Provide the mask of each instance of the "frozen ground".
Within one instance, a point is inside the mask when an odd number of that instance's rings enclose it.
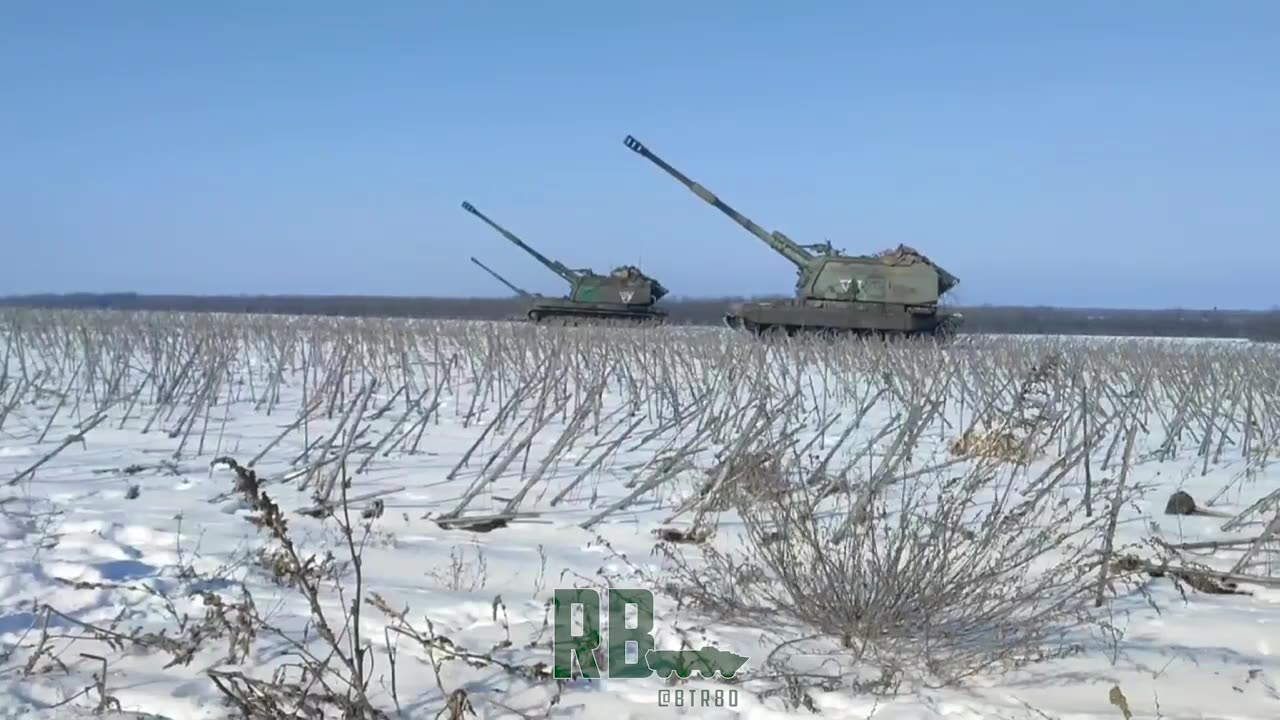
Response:
[[[270,681],[275,668],[326,664],[350,679],[314,623],[322,615],[349,657],[351,644],[344,615],[358,589],[350,566],[318,585],[314,605],[302,588],[273,580],[280,543],[248,521],[255,512],[223,455],[257,471],[265,492],[282,507],[299,557],[331,550],[340,564],[352,558],[338,524],[349,516],[360,559],[361,635],[370,704],[392,716],[434,718],[461,689],[478,717],[699,718],[866,718],[1272,718],[1280,716],[1280,589],[1272,587],[1274,544],[1261,541],[1239,568],[1247,544],[1175,554],[1166,544],[1259,537],[1277,506],[1250,507],[1280,487],[1269,461],[1280,435],[1280,353],[1242,344],[992,339],[947,351],[821,345],[771,346],[719,331],[536,329],[516,325],[75,313],[11,313],[0,319],[5,366],[0,391],[0,706],[3,717],[88,717],[106,696],[137,717],[208,718],[236,716],[212,676],[250,696],[228,672]],[[699,508],[690,503],[722,456],[767,451],[783,459],[783,474],[809,473],[815,456],[831,455],[825,470],[853,498],[878,478],[880,493],[905,492],[925,467],[957,475],[981,463],[956,457],[950,446],[978,416],[1027,413],[1010,389],[1056,352],[1060,366],[1042,380],[1045,441],[1029,470],[996,460],[1002,478],[1035,478],[1096,426],[1089,456],[1095,522],[1121,491],[1111,555],[1236,571],[1239,594],[1208,593],[1140,572],[1113,579],[1099,608],[1090,589],[1080,608],[1091,620],[1063,629],[1070,654],[936,687],[926,673],[902,667],[896,693],[874,692],[866,683],[886,670],[865,658],[843,667],[834,690],[764,665],[787,632],[793,617],[736,621],[681,604],[663,585],[688,580],[655,548],[657,528],[689,528]],[[714,678],[549,680],[552,590],[612,582],[653,588],[657,648],[714,645],[750,658],[732,682]],[[737,707],[662,707],[659,699],[699,690],[727,693]],[[740,513],[713,509],[719,547],[744,549]],[[1083,460],[1075,459],[1053,497],[1064,506],[1083,506]],[[1166,499],[1180,488],[1216,514],[1165,515]],[[504,527],[441,527],[449,515],[505,519]],[[287,669],[277,679],[317,691],[322,683]],[[697,545],[666,544],[695,567],[702,561]],[[893,430],[915,411],[926,412],[916,435]],[[1017,574],[1033,575],[1054,558],[1045,554]],[[931,397],[950,397],[935,415],[924,411]],[[982,602],[959,594],[946,601],[958,607]],[[386,611],[405,611],[401,633]],[[351,479],[343,511],[342,467]]]

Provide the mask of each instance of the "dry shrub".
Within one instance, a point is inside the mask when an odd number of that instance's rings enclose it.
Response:
[[[181,590],[203,600],[204,618],[193,617],[179,610],[174,598],[150,586],[65,581],[71,587],[146,593],[162,601],[174,625],[157,632],[120,628],[125,610],[108,626],[84,623],[47,605],[41,607],[42,630],[22,668],[23,674],[72,671],[58,656],[67,649],[55,647],[48,623],[54,619],[76,627],[81,634],[71,642],[95,643],[113,654],[158,652],[169,656],[165,669],[210,659],[207,647],[221,640],[228,649],[204,673],[221,695],[231,717],[252,720],[304,719],[309,720],[381,720],[405,716],[397,689],[397,651],[390,641],[392,635],[410,640],[429,660],[444,707],[439,717],[460,717],[461,710],[475,715],[465,688],[446,689],[440,670],[447,663],[465,663],[476,668],[494,667],[534,684],[552,680],[542,663],[523,666],[494,657],[511,650],[510,636],[487,652],[474,652],[436,632],[428,617],[422,630],[407,619],[410,608],[394,609],[379,595],[365,586],[362,553],[381,512],[358,512],[351,508],[345,472],[339,483],[341,499],[321,520],[337,531],[341,551],[309,552],[295,541],[295,531],[286,514],[266,490],[258,474],[227,455],[214,460],[235,472],[234,492],[241,496],[250,512],[245,519],[259,529],[265,544],[242,554],[243,565],[267,577],[283,591],[305,601],[310,613],[302,632],[280,626],[276,612],[259,612],[259,603],[242,582],[230,582],[240,590],[238,599],[199,587],[219,578],[198,575],[192,567],[183,569]],[[101,662],[102,670],[93,676],[94,683],[64,703],[97,693],[99,711],[120,706],[107,685],[109,657],[81,652],[79,656]],[[361,620],[366,605],[384,616],[384,644],[371,641]],[[271,663],[254,663],[269,652]],[[494,599],[495,619],[501,599]],[[390,689],[382,682],[390,674]]]
[[[704,546],[700,558],[690,559],[671,546],[662,549],[674,562],[677,591],[698,608],[720,618],[754,620],[761,627],[800,627],[798,634],[822,637],[852,664],[894,675],[914,671],[920,680],[946,683],[997,666],[1009,666],[1058,655],[1072,648],[1066,637],[1088,612],[1090,577],[1097,574],[1096,542],[1103,529],[1100,517],[1086,518],[1066,501],[1055,478],[1025,479],[1025,474],[984,464],[956,478],[937,473],[901,484],[873,497],[840,496],[834,503],[820,502],[805,488],[739,509],[746,527],[741,550],[731,551]],[[796,665],[796,656],[783,651],[771,654],[765,665],[782,674],[813,674]],[[794,467],[786,474],[793,478],[806,476],[803,470]]]
[[[492,654],[510,646],[509,639],[487,653],[471,652],[435,631],[429,618],[425,632],[407,620],[409,608],[394,610],[381,596],[365,587],[362,552],[382,512],[360,512],[361,524],[355,525],[347,491],[349,483],[345,471],[339,480],[340,501],[324,519],[335,522],[346,551],[341,559],[329,550],[319,555],[306,553],[295,543],[288,521],[278,505],[264,490],[255,471],[226,456],[214,461],[229,466],[236,474],[235,488],[245,499],[253,513],[247,519],[264,533],[269,543],[256,554],[260,570],[266,571],[275,583],[300,594],[310,609],[309,627],[303,638],[279,629],[255,613],[250,620],[255,634],[271,636],[284,645],[297,660],[276,665],[269,679],[238,670],[209,670],[207,674],[228,703],[245,720],[272,720],[283,717],[301,717],[316,720],[385,720],[392,716],[386,696],[371,685],[373,669],[386,663],[392,676],[390,704],[402,715],[401,703],[395,689],[396,659],[388,639],[382,659],[375,644],[362,633],[362,610],[367,604],[390,621],[385,631],[411,640],[429,656],[439,690],[446,705],[440,716],[461,717],[458,713],[471,707],[465,689],[446,691],[439,671],[446,662],[459,661],[478,667],[495,666],[537,683],[548,679],[541,669],[500,662]],[[335,598],[342,608],[336,613],[325,608]],[[501,600],[495,599],[495,617]]]

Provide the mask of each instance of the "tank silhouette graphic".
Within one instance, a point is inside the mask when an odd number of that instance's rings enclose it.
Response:
[[[646,661],[651,670],[664,679],[674,673],[682,679],[687,678],[696,670],[705,678],[714,678],[717,672],[726,679],[733,677],[748,658],[710,646],[705,646],[697,650],[649,650],[646,655]]]

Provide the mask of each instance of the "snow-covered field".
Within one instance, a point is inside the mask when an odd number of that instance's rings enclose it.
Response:
[[[290,717],[366,717],[793,718],[1218,718],[1280,718],[1280,586],[1275,542],[1254,539],[1279,530],[1280,354],[1273,345],[1110,339],[968,338],[954,346],[761,341],[715,329],[536,328],[518,324],[7,310],[0,317],[0,699],[4,717],[88,717],[99,705],[149,718]],[[613,586],[652,589],[656,648],[714,647],[749,658],[734,678],[552,679],[553,590]],[[1165,514],[1173,491],[1186,490],[1205,513]]]

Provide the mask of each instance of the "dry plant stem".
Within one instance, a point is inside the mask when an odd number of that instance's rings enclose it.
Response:
[[[1260,535],[1249,546],[1232,568],[1230,572],[1237,575],[1248,566],[1250,561],[1260,552],[1266,542],[1280,537],[1280,511],[1272,519]]]
[[[1107,529],[1104,536],[1103,557],[1095,593],[1095,607],[1101,607],[1105,600],[1105,593],[1107,586],[1109,570],[1112,564],[1112,556],[1116,526],[1124,498],[1124,489],[1131,465],[1133,448],[1137,432],[1137,422],[1132,422],[1129,427],[1118,485],[1113,497],[1107,520]]]
[[[1093,481],[1091,467],[1091,444],[1086,439],[1084,461],[1085,480],[1084,501],[1086,515],[1091,517],[1093,513]],[[1081,419],[1082,431],[1087,439],[1089,435],[1089,427],[1088,422],[1090,411],[1090,407],[1087,382],[1082,374],[1080,380],[1081,406]]]
[[[107,417],[107,411],[104,409],[80,424],[75,433],[68,435],[60,445],[42,457],[33,464],[8,481],[8,485],[12,486],[35,473],[39,468],[54,458],[72,444],[83,441],[84,437]]]
[[[343,446],[338,456],[337,465],[327,479],[322,489],[318,490],[316,500],[321,503],[328,503],[332,497],[334,486],[341,476],[345,485],[346,479],[346,462],[358,433],[361,419],[378,384],[375,379],[364,388],[351,425],[349,429]]]

